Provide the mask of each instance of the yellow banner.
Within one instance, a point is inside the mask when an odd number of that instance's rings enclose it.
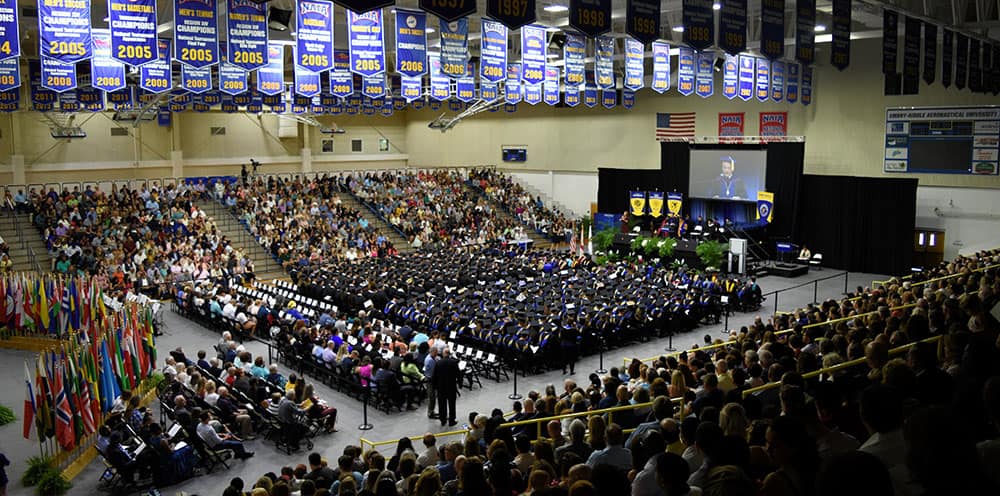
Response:
[[[774,193],[761,191],[757,195],[757,220],[761,220],[764,219],[768,223],[772,222],[773,218],[773,205]]]
[[[645,192],[639,191],[630,192],[630,198],[631,214],[634,216],[641,216],[645,215],[645,211],[646,201]]]

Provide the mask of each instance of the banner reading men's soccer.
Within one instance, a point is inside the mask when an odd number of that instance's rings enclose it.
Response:
[[[126,72],[123,64],[111,58],[110,34],[105,31],[99,33],[95,30],[92,36],[94,53],[91,62],[91,86],[106,92],[112,92],[120,90],[126,87]]]
[[[385,73],[385,56],[383,38],[382,10],[375,10],[362,14],[347,11],[347,24],[350,55],[350,71],[368,77]]]
[[[90,0],[38,0],[38,13],[40,48],[41,57],[55,60],[64,63],[73,63],[91,58],[92,52]]]
[[[322,0],[299,0],[297,4],[295,65],[309,71],[317,73],[327,71],[333,67],[333,29],[333,6],[330,2]]]
[[[670,74],[671,70],[670,55],[670,45],[663,42],[654,42],[652,45],[653,61],[653,70],[651,88],[658,93],[663,93],[670,89]]]
[[[19,25],[17,0],[0,0],[0,61],[21,56],[20,46]]]
[[[249,71],[263,66],[268,63],[267,54],[268,34],[266,10],[266,5],[252,0],[228,0],[227,29],[228,62]]]
[[[156,0],[108,0],[109,18],[113,58],[131,66],[139,66],[154,61],[158,58],[157,47],[157,25]]]
[[[505,79],[506,73],[508,36],[507,27],[498,22],[482,19],[481,24],[482,38],[481,42],[480,65],[481,79],[486,82],[497,83]]]
[[[629,202],[631,209],[630,213],[634,216],[641,216],[645,215],[646,205],[646,193],[643,191],[629,191]]]
[[[426,64],[427,56],[426,25],[426,14],[422,12],[397,9],[395,16],[396,36],[396,72],[405,77],[411,78],[421,76],[427,72]]]
[[[529,25],[521,28],[522,79],[526,85],[537,85],[543,82],[545,78],[545,69],[547,64],[546,47],[547,49],[546,36],[546,28],[536,25]]]
[[[217,0],[174,0],[174,19],[175,23],[174,34],[174,58],[182,64],[197,68],[214,65],[220,61],[219,50],[217,15]]]
[[[565,77],[565,81],[566,85],[579,86],[585,82],[585,61],[587,45],[586,38],[576,34],[570,33],[566,33],[566,38],[564,46],[564,65],[566,70]]]
[[[654,218],[662,216],[663,212],[664,198],[664,193],[661,191],[650,191],[648,194],[648,199],[649,215]]]

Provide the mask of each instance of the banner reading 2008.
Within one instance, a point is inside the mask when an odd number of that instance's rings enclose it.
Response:
[[[217,19],[217,0],[174,0],[174,7],[175,25],[174,34],[175,51],[174,56],[181,64],[197,68],[210,66],[219,62],[219,49]]]
[[[112,57],[128,65],[138,66],[157,60],[157,25],[156,4],[155,0],[109,0],[108,5],[112,47]]]
[[[385,71],[385,57],[383,40],[382,19],[382,10],[375,10],[362,14],[358,14],[351,11],[347,11],[347,27],[349,34],[350,64],[350,71],[368,77],[380,74]]]
[[[329,1],[299,0],[297,5],[296,36],[296,56],[295,65],[312,72],[322,72],[333,68],[333,6]]]
[[[94,54],[91,60],[91,85],[95,88],[107,92],[117,91],[126,87],[126,72],[123,64],[111,58],[111,51],[110,34],[106,32],[101,33],[93,32],[93,46]]]
[[[268,40],[267,21],[264,4],[258,4],[251,0],[228,0],[227,30],[228,58],[230,63],[248,70],[256,69],[267,64],[267,44]]]
[[[38,11],[40,47],[40,54],[43,58],[47,58],[66,63],[72,63],[91,58],[92,54],[90,0],[38,0]]]

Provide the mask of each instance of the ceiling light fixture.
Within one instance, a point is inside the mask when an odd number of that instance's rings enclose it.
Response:
[[[570,9],[566,6],[562,5],[557,5],[549,5],[543,8],[544,11],[552,13],[559,13],[568,11]]]
[[[672,31],[675,32],[681,33],[684,32],[684,26],[677,26],[672,28]]]
[[[826,26],[821,24],[818,24],[814,26],[814,31],[817,32],[823,32],[827,30]]]

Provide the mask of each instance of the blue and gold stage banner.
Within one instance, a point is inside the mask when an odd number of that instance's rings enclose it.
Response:
[[[426,37],[427,17],[425,12],[397,9],[395,15],[396,37],[396,72],[406,77],[412,78],[424,75],[427,71],[426,63],[427,59],[427,42]]]
[[[321,90],[321,74],[308,70],[296,64],[293,69],[294,73],[293,88],[294,93],[298,95],[311,98],[320,94]]]
[[[612,0],[570,0],[569,7],[569,26],[589,37],[595,37],[606,33],[612,29]]]
[[[105,108],[104,92],[101,91],[90,86],[86,87],[78,88],[77,93],[77,100],[84,110],[95,112],[103,111]]]
[[[469,57],[468,41],[469,23],[468,18],[462,18],[452,21],[439,20],[440,48],[441,72],[451,78],[456,79],[465,76]]]
[[[17,88],[21,85],[20,68],[19,59],[11,58],[0,61],[0,92],[11,90]]]
[[[933,84],[936,78],[937,54],[937,26],[931,23],[924,22],[923,27],[924,31],[923,36],[923,72],[922,70],[923,80],[928,84]]]
[[[228,95],[236,95],[244,93],[248,90],[248,72],[242,68],[224,61],[227,57],[221,56],[218,72],[219,84],[218,86],[220,91]],[[220,44],[220,51],[225,52],[228,45]]]
[[[608,109],[611,109],[617,106],[617,90],[613,89],[600,89],[600,97],[602,106]]]
[[[127,87],[114,91],[106,93],[107,103],[116,109],[125,109],[132,108],[135,104],[135,94],[133,86],[127,86]]]
[[[113,92],[126,87],[126,72],[125,65],[111,58],[111,51],[110,34],[105,31],[99,32],[95,30],[92,35],[93,45],[93,56],[91,60],[91,86],[106,92]]]
[[[553,106],[558,104],[560,99],[560,85],[559,81],[560,77],[560,67],[546,67],[546,78],[544,84],[544,94],[543,98],[546,104]]]
[[[712,0],[682,0],[683,42],[698,51],[708,48],[715,42],[714,29],[714,13]]]
[[[832,22],[831,65],[842,71],[848,67],[850,63],[851,8],[851,0],[833,0],[832,13]]]
[[[692,94],[695,90],[696,64],[696,52],[690,48],[681,46],[678,58],[678,66],[677,87],[678,91],[681,95],[688,96]]]
[[[56,59],[43,58],[41,65],[41,86],[57,93],[62,93],[77,88],[76,63],[63,63]]]
[[[671,58],[670,60],[670,44],[662,42],[654,42],[652,45],[653,61],[651,88],[658,93],[663,93],[670,89]]]
[[[212,72],[211,67],[196,68],[181,64],[181,88],[189,92],[196,94],[200,94],[208,91],[212,89]]]
[[[434,15],[446,21],[452,21],[475,14],[477,9],[477,0],[420,0],[419,5],[421,9]]]
[[[801,102],[803,105],[807,105],[811,104],[813,71],[811,67],[803,67],[800,68],[802,72],[801,87]]]
[[[491,102],[496,100],[500,97],[497,83],[488,82],[484,82],[480,81],[480,97],[483,101],[487,102]]]
[[[266,5],[252,0],[228,0],[227,7],[228,11],[226,20],[228,57],[228,62],[249,71],[259,68],[268,63],[267,55],[268,35]]]
[[[0,92],[0,112],[17,112],[20,108],[20,103],[21,95],[19,90],[15,89]]]
[[[784,57],[785,48],[784,44],[785,6],[785,0],[761,0],[761,42],[760,50],[763,55],[771,60]]]
[[[108,0],[108,11],[112,48],[112,57],[121,62],[133,66],[139,66],[157,60],[157,23],[156,0]]]
[[[566,40],[564,46],[564,64],[566,69],[565,78],[565,85],[582,86],[585,81],[585,60],[587,48],[587,41],[585,37],[572,33],[566,33]]]
[[[530,105],[536,105],[542,102],[543,98],[543,91],[542,84],[522,84],[523,90],[523,100]]]
[[[726,53],[723,68],[723,81],[722,94],[728,99],[732,100],[738,96],[738,56]]]
[[[786,62],[786,82],[785,101],[789,103],[794,103],[798,101],[799,94],[800,66],[794,62]]]
[[[386,94],[386,85],[385,74],[368,77],[364,77],[362,81],[362,95],[371,99],[382,99]]]
[[[622,89],[622,107],[626,109],[631,109],[634,107],[636,99],[636,92],[628,89]]]
[[[564,89],[564,104],[569,107],[575,107],[579,105],[581,101],[581,86],[571,86],[567,85]]]
[[[450,83],[450,78],[441,72],[441,63],[439,54],[434,53],[428,55],[430,75],[430,91],[429,96],[436,101],[445,101],[450,98],[451,94]]]
[[[760,191],[757,194],[757,214],[756,218],[758,221],[762,220],[767,223],[773,222],[773,206],[774,194],[770,192]]]
[[[484,19],[480,22],[482,34],[480,57],[480,71],[481,81],[495,84],[504,80],[506,76],[508,33],[507,27],[498,22]]]
[[[697,54],[697,65],[696,94],[702,98],[706,98],[712,96],[714,92],[714,73],[715,51],[703,51]]]
[[[357,12],[362,13],[372,10],[393,6],[395,4],[395,0],[334,0],[334,3],[342,6],[347,9]]]
[[[650,191],[648,194],[648,199],[649,215],[652,217],[659,217],[663,215],[664,198],[664,193],[660,191]]]
[[[596,41],[595,73],[596,79],[596,84],[599,89],[606,89],[614,86],[614,56],[615,38],[608,36],[599,36]]]
[[[952,83],[953,66],[954,56],[954,32],[948,29],[943,29],[942,54],[942,85],[946,88],[950,87]]]
[[[174,35],[174,59],[182,64],[197,68],[214,65],[220,61],[220,53],[218,37],[217,0],[174,0],[174,18],[175,22]]]
[[[505,25],[510,29],[517,29],[521,27],[536,22],[536,0],[487,0],[486,5],[487,15]]]
[[[630,191],[629,196],[630,214],[634,216],[641,216],[645,215],[646,207],[646,192],[642,191]]]
[[[770,61],[765,58],[756,58],[756,94],[758,101],[765,102],[770,98]]]
[[[257,90],[264,95],[275,95],[284,92],[283,76],[284,74],[284,45],[273,43],[269,43],[267,49],[267,57],[268,63],[257,71]]]
[[[19,24],[18,6],[16,0],[0,0],[0,61],[12,58],[20,57],[21,52],[20,47]]]
[[[423,76],[416,76],[412,77],[404,76],[401,79],[401,92],[407,103],[412,102],[423,97],[423,93],[422,85],[423,81]]]
[[[505,84],[505,99],[506,103],[511,104],[519,103],[523,99],[521,78],[522,70],[520,63],[509,63],[507,67],[507,78]]]
[[[919,93],[920,77],[920,58],[921,48],[922,22],[917,18],[906,16],[904,26],[905,24],[903,58],[903,89],[902,91],[904,95],[914,95]]]
[[[815,60],[815,36],[816,14],[816,0],[796,0],[796,4],[795,59],[804,65],[811,65]]]
[[[331,69],[334,64],[333,58],[334,42],[333,6],[329,1],[321,0],[298,0],[296,18],[296,45],[294,65],[315,73],[319,73]]]
[[[883,9],[883,29],[882,52],[882,70],[883,74],[893,74],[897,73],[898,41],[898,15],[895,11]]]
[[[545,81],[545,69],[547,65],[547,56],[546,27],[535,25],[529,25],[521,27],[521,41],[522,81],[527,85],[538,85]]]
[[[669,214],[675,216],[680,216],[683,204],[683,194],[678,192],[667,192],[667,210]]]
[[[347,18],[348,40],[350,55],[350,71],[365,77],[384,73],[386,69],[385,64],[385,55],[383,39],[383,22],[381,10],[375,10],[361,14],[347,11]]]
[[[72,63],[92,58],[91,19],[90,0],[63,1],[59,0],[38,0],[38,7],[40,57],[51,59],[64,63]]]
[[[739,90],[738,95],[742,101],[749,101],[754,97],[756,76],[755,75],[755,57],[751,55],[739,55],[738,58],[739,65],[738,74]]]
[[[623,87],[634,91],[641,89],[644,85],[644,45],[641,41],[631,38],[625,38],[625,75]]]
[[[596,107],[599,103],[598,90],[595,80],[595,72],[589,69],[586,73],[586,81],[583,90],[583,101],[584,105],[590,108]]]
[[[456,97],[460,102],[467,103],[473,101],[476,96],[475,73],[475,69],[473,63],[469,62],[465,77],[461,78],[456,81]]]
[[[661,22],[660,0],[628,0],[626,6],[626,33],[633,38],[644,44],[653,42],[660,36]]]
[[[353,73],[349,71],[351,66],[349,52],[341,50],[335,50],[334,55],[334,69],[328,72],[330,93],[335,96],[341,98],[346,98],[350,96],[354,93],[354,78]]]
[[[746,50],[747,12],[747,0],[721,0],[719,14],[719,35],[718,46],[727,54],[735,56]]]
[[[775,102],[781,102],[785,95],[785,81],[786,65],[784,61],[777,60],[772,62],[771,67],[771,100]]]

